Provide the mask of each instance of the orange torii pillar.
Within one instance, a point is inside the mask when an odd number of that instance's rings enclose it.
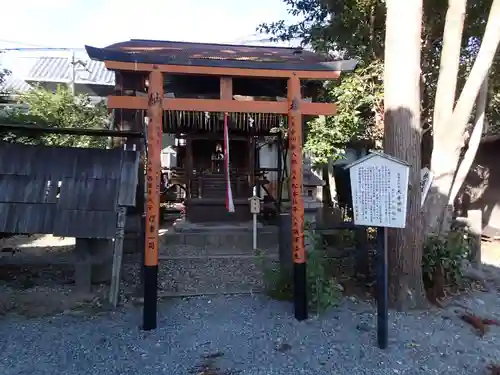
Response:
[[[304,205],[302,193],[303,186],[302,159],[302,118],[300,105],[301,101],[301,88],[300,79],[294,74],[288,81],[288,128],[289,152],[291,156],[290,179],[291,192],[290,197],[292,205],[291,210],[291,229],[292,237],[291,241],[293,256],[293,278],[294,312],[295,318],[300,321],[307,319],[308,315],[307,306],[307,300],[306,259],[304,239]]]
[[[143,330],[150,330],[156,329],[157,323],[157,287],[158,265],[159,235],[160,195],[161,171],[161,155],[163,124],[163,110],[162,106],[164,94],[163,83],[163,73],[157,70],[153,70],[149,75],[148,100],[147,148],[146,195],[145,242],[144,281]]]

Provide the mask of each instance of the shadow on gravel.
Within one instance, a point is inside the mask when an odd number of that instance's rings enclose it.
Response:
[[[218,359],[224,356],[224,352],[217,352],[202,356],[201,362],[197,365],[189,370],[189,373],[195,375],[236,375],[241,373],[241,371],[229,370],[223,370],[217,366],[217,359]]]

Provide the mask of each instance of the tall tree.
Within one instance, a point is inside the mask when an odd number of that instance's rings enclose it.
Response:
[[[500,86],[500,61],[492,62],[497,46],[498,22],[498,0],[422,0],[423,15],[421,23],[421,72],[420,81],[421,109],[420,122],[426,138],[433,137],[422,158],[433,170],[436,165],[439,177],[434,180],[434,186],[426,202],[426,220],[434,229],[444,222],[445,208],[463,181],[462,172],[455,177],[460,161],[464,161],[463,170],[471,160],[470,156],[462,159],[461,155],[465,145],[479,138],[470,136],[471,128],[467,126],[476,97],[489,69],[490,71],[490,93]],[[390,38],[384,39],[384,24],[386,7],[401,11],[400,17],[407,20],[410,16],[397,7],[412,6],[415,0],[284,0],[290,8],[291,13],[304,16],[304,20],[290,26],[281,21],[261,26],[260,31],[269,32],[279,39],[297,37],[317,50],[360,59],[361,69],[372,64],[379,64],[385,57],[381,54]],[[415,126],[416,111],[413,107],[416,95],[413,91],[418,85],[413,82],[414,74],[401,77],[399,94],[407,97],[404,101],[406,107],[396,111],[386,109],[386,147],[389,152],[410,161],[413,169],[411,198],[414,202],[409,209],[408,225],[413,227],[419,223],[420,212],[417,208],[415,172],[419,167],[413,158],[417,152],[412,145],[421,133],[415,128],[415,134],[408,134],[409,125]],[[420,253],[422,239],[419,228],[397,232],[393,241],[398,247],[390,260],[396,264],[399,275],[392,278],[391,294],[400,307],[417,305],[421,302]],[[351,121],[350,127],[337,120],[325,119],[324,124],[326,128],[316,132],[321,138],[321,147],[316,147],[324,156],[333,145],[324,144],[334,137],[324,137],[345,129],[357,129],[362,111],[353,103],[349,106],[339,107],[338,116],[345,121]],[[496,95],[487,108],[500,119],[500,96]],[[343,87],[352,79],[340,81],[340,87],[330,92],[356,92]],[[372,88],[372,96],[388,88],[375,83]],[[399,132],[407,132],[404,142],[399,145],[390,145],[401,136]],[[397,105],[397,99],[387,94],[388,103],[393,107]],[[401,130],[392,126],[397,121],[406,124]],[[407,25],[401,24],[399,32],[406,35]],[[462,92],[457,102],[455,92],[462,87]],[[478,147],[469,147],[468,152],[473,152]],[[338,99],[338,95],[330,95],[332,100]],[[410,60],[414,62],[414,56],[410,54]]]
[[[410,163],[410,182],[408,211],[406,228],[399,230],[391,230],[389,237],[390,285],[391,300],[401,309],[422,306],[425,301],[425,295],[422,280],[421,262],[422,252],[422,229],[420,209],[421,130],[420,115],[420,77],[422,0],[387,0],[386,34],[385,39],[384,94],[384,151]]]
[[[439,233],[447,230],[447,216],[448,208],[453,202],[467,175],[464,170],[468,171],[467,163],[471,164],[478,147],[469,147],[466,152],[469,157],[463,157],[462,153],[473,131],[469,125],[470,118],[477,97],[492,66],[497,49],[500,42],[500,0],[493,0],[485,30],[478,53],[464,86],[455,104],[455,89],[458,76],[458,67],[460,59],[459,51],[462,38],[462,27],[465,10],[465,0],[450,0],[445,31],[443,41],[443,51],[441,57],[441,67],[437,90],[433,128],[434,134],[434,144],[432,155],[431,164],[435,177],[432,189],[432,199],[428,207],[427,221],[430,228],[435,232]],[[460,164],[465,161],[466,164],[459,175]],[[482,126],[482,122],[477,122],[478,126]]]

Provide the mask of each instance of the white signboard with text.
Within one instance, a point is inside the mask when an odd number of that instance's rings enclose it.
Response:
[[[355,225],[380,227],[401,228],[406,227],[406,220],[409,179],[409,166],[404,162],[379,152],[373,152],[347,166],[350,173],[354,220]]]

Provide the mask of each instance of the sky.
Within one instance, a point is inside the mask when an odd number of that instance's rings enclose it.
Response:
[[[0,65],[11,70],[14,77],[20,78],[26,74],[38,56],[70,56],[69,52],[48,52],[32,51],[12,52],[4,49],[48,47],[82,48],[86,45],[101,47],[131,39],[148,39],[182,41],[244,44],[253,43],[265,37],[256,33],[256,27],[263,22],[270,22],[282,19],[292,20],[283,0],[45,0],[2,0],[3,12],[0,22],[0,52]]]
[[[203,42],[236,43],[255,34],[255,28],[260,23],[290,18],[283,0],[101,0],[3,0],[3,8],[4,14],[0,22],[0,48],[23,47],[82,47],[86,44],[100,47],[133,38]],[[14,41],[19,43],[5,43]]]

